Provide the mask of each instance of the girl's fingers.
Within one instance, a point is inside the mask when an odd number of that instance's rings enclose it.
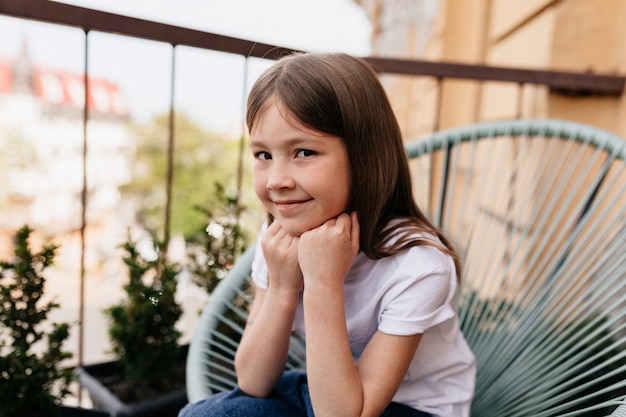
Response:
[[[353,211],[351,214],[352,228],[351,233],[351,237],[353,248],[357,248],[357,252],[360,244],[360,226],[358,221],[358,217],[356,211]]]

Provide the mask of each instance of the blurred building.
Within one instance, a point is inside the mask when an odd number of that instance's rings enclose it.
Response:
[[[372,55],[518,68],[613,74],[626,74],[626,24],[626,0],[353,0],[366,10],[372,25]],[[477,120],[491,120],[520,117],[527,118],[560,118],[593,125],[626,137],[626,95],[615,97],[569,95],[537,85],[524,85],[521,90],[510,83],[484,82],[444,79],[441,95],[440,128],[461,126]],[[437,80],[430,78],[384,76],[384,81],[406,137],[415,137],[432,130],[438,90]]]
[[[0,218],[0,258],[6,259],[6,255],[11,249],[11,238],[17,229],[26,223],[44,237],[64,236],[77,245],[82,215],[84,117],[83,110],[85,99],[84,75],[37,66],[30,59],[25,43],[18,57],[0,59],[0,182],[0,207],[3,214]],[[87,216],[90,226],[104,230],[113,210],[118,210],[121,201],[119,188],[131,179],[130,159],[135,151],[129,127],[130,115],[122,93],[116,84],[104,79],[90,79],[88,96],[87,151],[87,168],[86,176],[88,195]]]
[[[13,237],[17,229],[26,224],[35,230],[30,239],[34,251],[43,243],[59,244],[53,267],[46,270],[46,296],[58,300],[62,306],[49,317],[54,321],[67,322],[73,325],[67,347],[74,352],[73,362],[77,359],[78,331],[77,321],[82,321],[89,340],[84,356],[85,361],[100,361],[109,357],[109,346],[103,309],[122,297],[122,285],[127,273],[120,257],[119,246],[128,227],[134,223],[133,203],[121,198],[121,187],[130,181],[135,142],[130,126],[131,118],[124,96],[118,85],[106,79],[90,78],[87,98],[88,122],[84,123],[85,88],[83,74],[39,66],[29,57],[28,46],[24,44],[18,56],[0,58],[0,213],[0,259],[11,259],[13,252]],[[82,244],[81,240],[83,184],[83,173],[86,164],[86,216],[87,221],[85,231],[88,241],[84,249],[84,266],[90,281],[84,290],[85,310],[83,318],[79,317]],[[83,153],[85,135],[87,139],[85,163]]]

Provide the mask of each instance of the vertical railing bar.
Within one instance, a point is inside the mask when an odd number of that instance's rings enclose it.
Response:
[[[245,56],[244,59],[243,84],[242,91],[241,114],[241,131],[239,148],[238,163],[236,181],[236,203],[235,208],[236,224],[239,225],[240,213],[240,209],[239,205],[242,191],[242,187],[244,166],[244,156],[246,136],[246,117],[247,87],[248,77],[249,59]]]
[[[525,83],[523,82],[519,82],[518,85],[518,96],[516,114],[516,119],[519,120],[522,118],[523,109],[524,89]]]
[[[438,131],[440,127],[440,121],[442,97],[442,77],[436,77],[436,85],[437,91],[435,99],[435,112],[433,124],[433,133]],[[430,157],[431,162],[429,179],[429,190],[435,190],[436,172],[436,157],[434,153]],[[441,227],[442,215],[442,206],[437,207],[433,206],[431,216],[440,228]],[[445,190],[444,189],[442,194],[441,194],[439,203],[443,202]]]
[[[171,70],[170,91],[170,101],[169,118],[167,156],[166,191],[165,215],[164,224],[163,249],[167,252],[168,245],[170,238],[171,212],[172,198],[173,174],[174,167],[173,161],[175,134],[175,113],[174,109],[175,103],[175,87],[176,65],[176,45],[172,44]]]
[[[434,119],[433,128],[433,132],[439,131],[441,124],[442,105],[443,91],[443,77],[439,76],[437,79],[437,91],[435,107],[436,110]]]
[[[439,215],[440,217],[439,226],[442,230],[445,229],[446,204],[446,200],[448,197],[448,187],[450,179],[451,161],[451,156],[454,144],[452,141],[448,141],[445,148],[445,158],[443,162],[444,166],[444,174],[442,180],[442,189],[440,197],[440,206]]]
[[[477,92],[475,97],[473,106],[472,117],[470,123],[477,123],[480,119],[483,98],[484,96],[484,88],[485,84],[484,81],[475,81],[474,84],[477,85]]]
[[[84,320],[85,316],[85,280],[86,270],[85,265],[86,239],[85,237],[87,218],[86,219],[88,187],[87,178],[87,168],[88,134],[87,127],[89,115],[88,102],[89,104],[89,31],[85,29],[84,58],[84,77],[83,75],[84,89],[83,120],[82,169],[81,212],[80,241],[80,262],[79,285],[79,302],[78,343],[78,366],[81,367],[84,363],[84,334],[85,324]],[[78,397],[79,405],[82,400],[82,390],[78,389]]]

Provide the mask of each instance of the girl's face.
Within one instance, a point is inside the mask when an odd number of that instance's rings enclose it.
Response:
[[[344,212],[348,206],[351,183],[349,161],[345,144],[341,138],[313,130],[305,126],[277,101],[269,103],[261,113],[251,132],[250,148],[254,157],[253,174],[253,181],[256,194],[266,209],[289,234],[297,236],[320,225]]]

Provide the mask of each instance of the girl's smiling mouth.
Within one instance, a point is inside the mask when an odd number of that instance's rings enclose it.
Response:
[[[282,214],[291,212],[298,209],[313,199],[307,199],[305,200],[277,200],[273,202],[277,210]]]

